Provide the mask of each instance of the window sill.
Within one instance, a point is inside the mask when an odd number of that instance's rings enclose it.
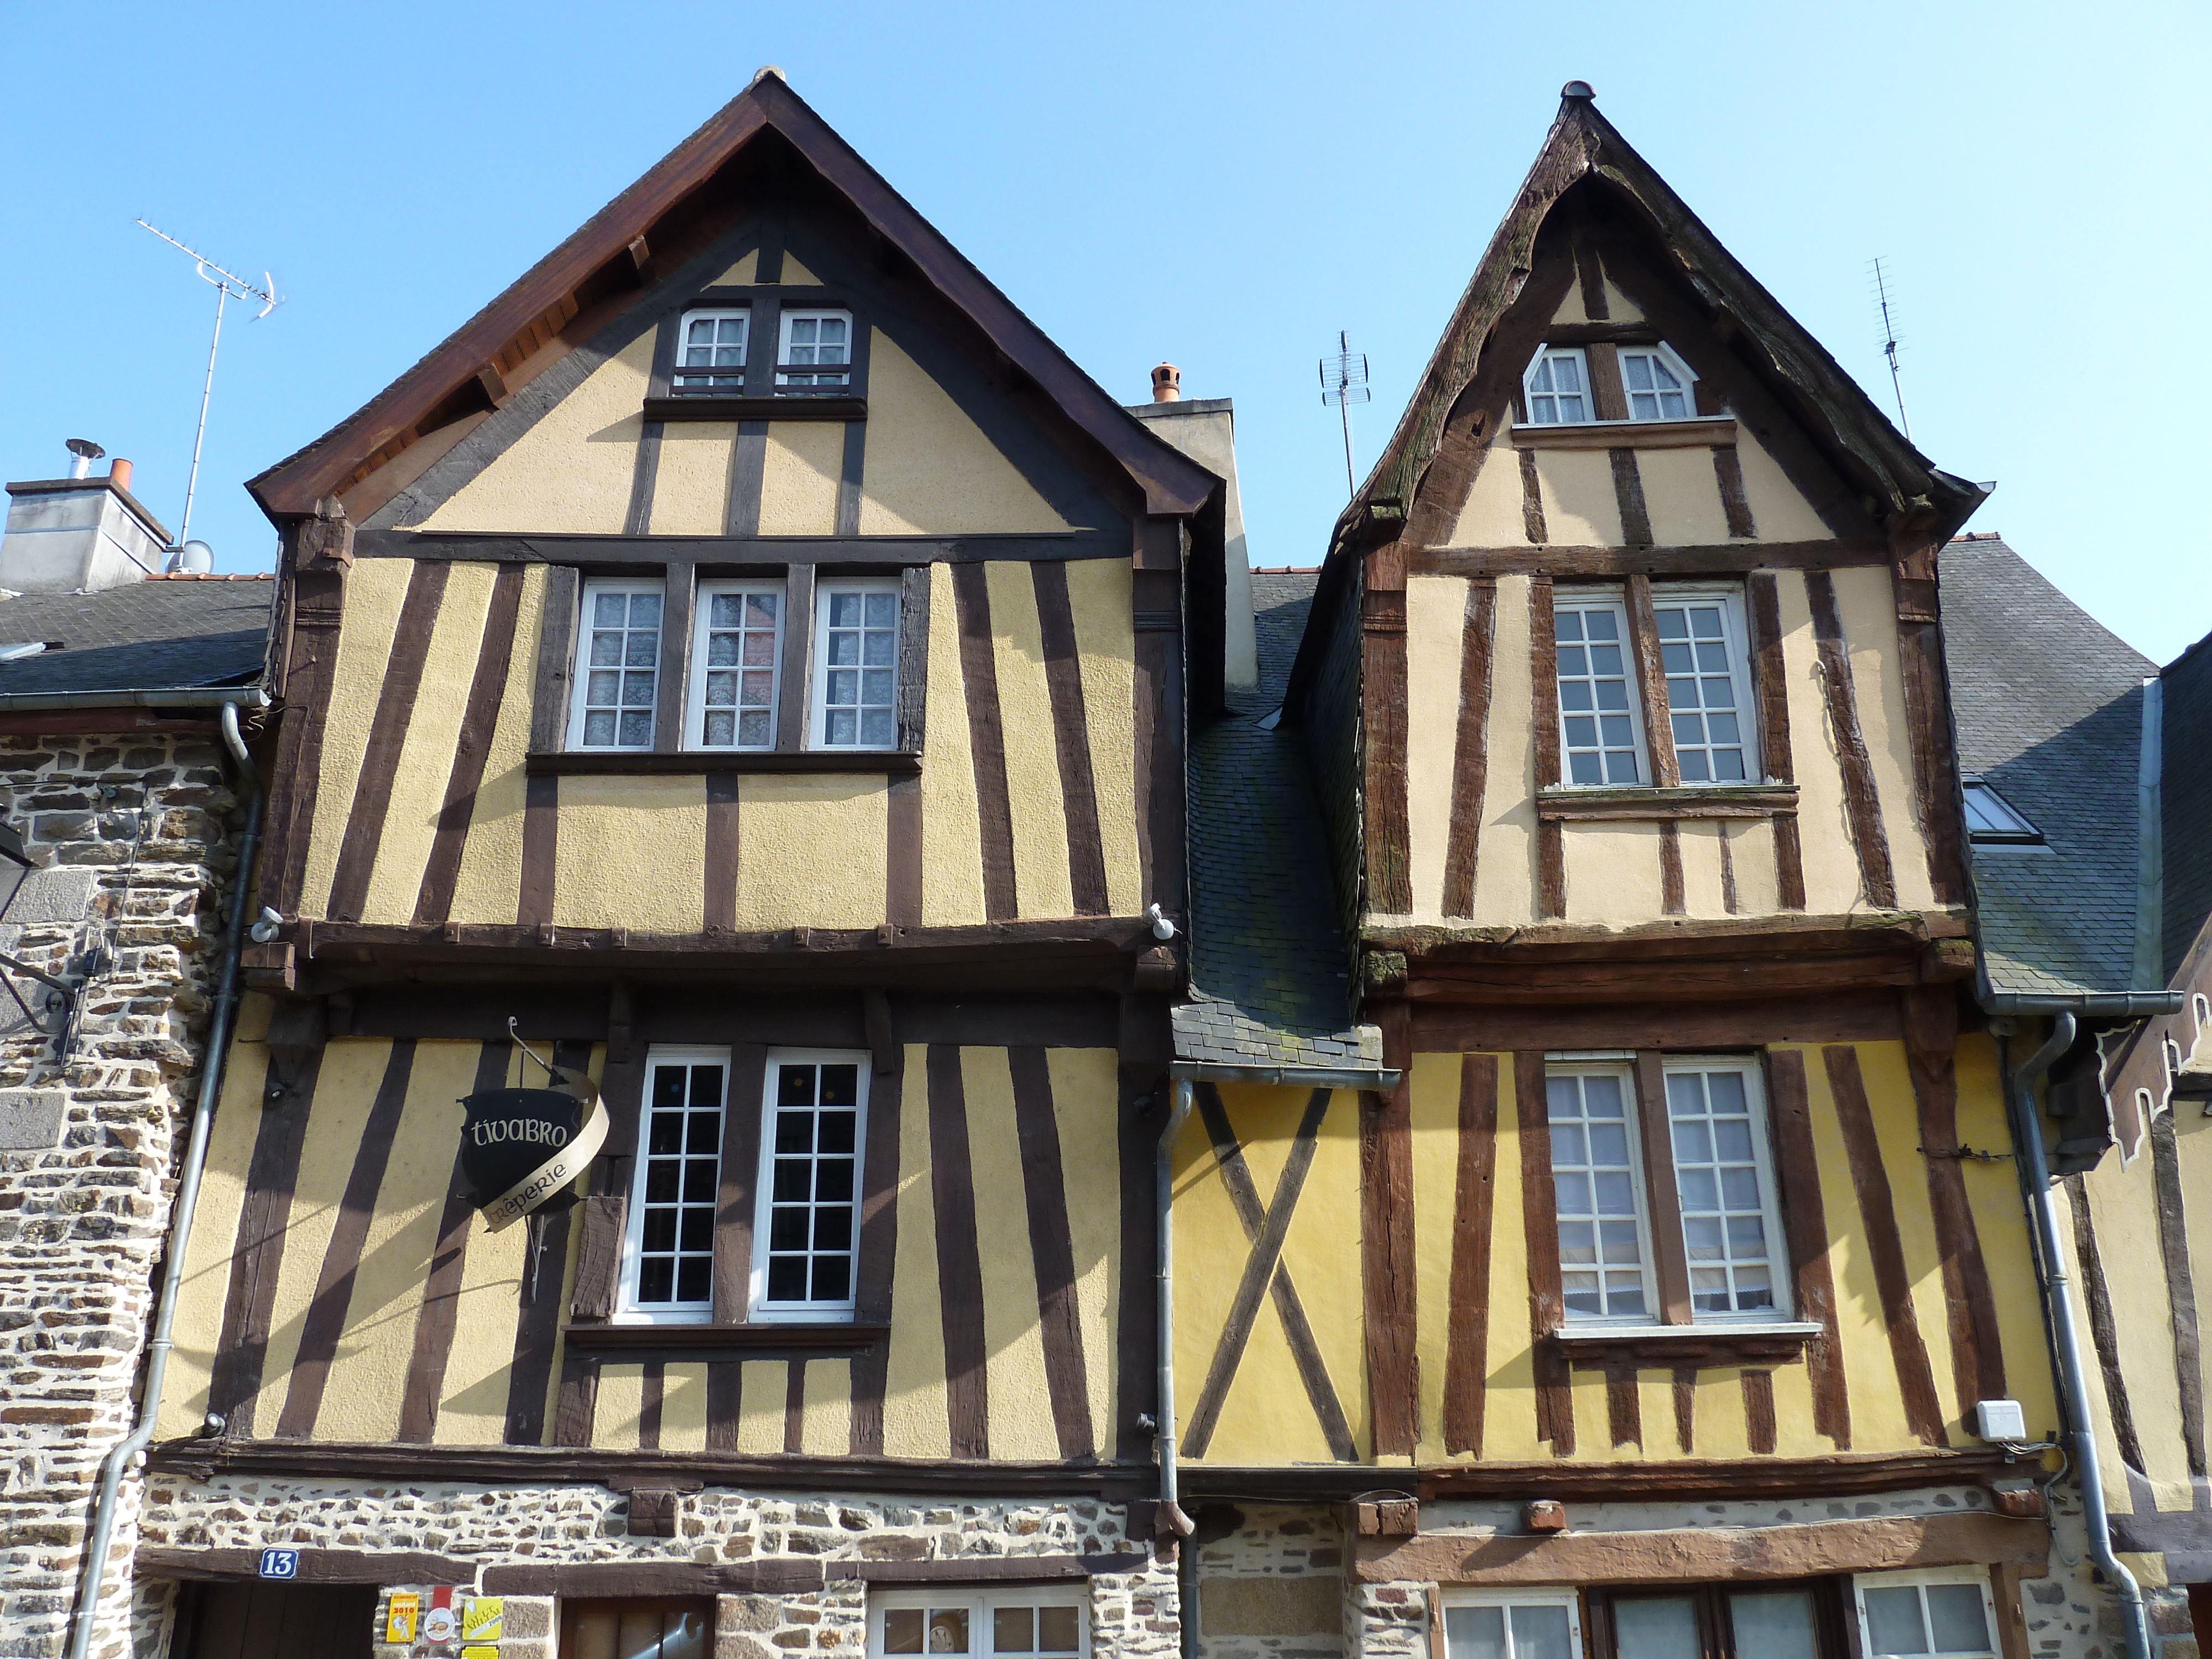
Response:
[[[643,405],[644,419],[660,422],[760,420],[848,421],[867,419],[866,398],[848,394],[817,394],[795,390],[780,395],[764,398],[696,393],[645,398]]]
[[[794,1322],[732,1325],[669,1323],[618,1325],[564,1325],[564,1342],[569,1353],[598,1355],[616,1361],[697,1360],[738,1352],[760,1358],[793,1353],[852,1353],[871,1347],[889,1334],[887,1324]]]
[[[1734,416],[1668,421],[1614,421],[1565,423],[1515,423],[1509,431],[1512,445],[1518,449],[1567,449],[1592,450],[1736,447],[1738,427]]]
[[[1713,786],[1576,787],[1556,786],[1538,792],[1537,815],[1544,821],[1662,821],[1703,818],[1764,818],[1797,811],[1799,793],[1795,784],[1726,785]]]
[[[532,753],[526,757],[526,773],[534,775],[696,775],[732,772],[762,774],[918,775],[921,768],[921,755],[907,751],[866,750],[743,751],[684,750],[680,751],[566,751]]]
[[[1656,1366],[1735,1364],[1758,1360],[1802,1361],[1807,1343],[1823,1334],[1823,1325],[1804,1322],[1778,1322],[1771,1323],[1612,1326],[1564,1326],[1551,1332],[1550,1338],[1574,1364],[1592,1365],[1625,1362]]]

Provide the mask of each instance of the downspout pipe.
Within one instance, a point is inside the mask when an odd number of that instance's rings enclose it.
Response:
[[[1195,1525],[1180,1506],[1175,1376],[1173,1356],[1172,1168],[1174,1146],[1193,1109],[1194,1086],[1188,1076],[1173,1079],[1171,1109],[1158,1144],[1156,1157],[1156,1206],[1157,1432],[1160,1468],[1160,1491],[1158,1525],[1171,1529],[1177,1537],[1178,1618],[1180,1651],[1184,1659],[1197,1659],[1197,1552],[1190,1544]]]
[[[2090,1550],[2095,1561],[2118,1592],[2129,1659],[2153,1659],[2154,1653],[2141,1586],[2113,1551],[2096,1443],[2087,1409],[2088,1392],[2069,1285],[2071,1279],[2061,1241],[2057,1207],[2034,1093],[2035,1085],[2075,1041],[2078,1020],[2073,1011],[2057,1011],[2051,1036],[2010,1078],[2014,1135],[2040,1251],[2044,1295],[2049,1325],[2063,1375],[2063,1408],[2082,1498]]]
[[[195,1111],[170,1222],[168,1245],[136,1426],[106,1456],[88,1540],[69,1649],[69,1659],[87,1659],[91,1646],[121,1486],[125,1472],[140,1464],[155,1432],[173,1336],[179,1292],[235,1012],[248,894],[260,832],[264,799],[262,781],[246,748],[237,724],[239,702],[265,705],[266,695],[257,690],[222,704],[220,717],[222,736],[250,796],[236,867],[219,985]]]

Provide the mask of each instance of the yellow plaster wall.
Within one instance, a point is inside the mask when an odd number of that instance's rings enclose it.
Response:
[[[455,1322],[455,1337],[447,1360],[434,1440],[439,1444],[496,1444],[503,1440],[520,1289],[529,1266],[529,1227],[517,1224],[495,1233],[473,1224],[469,1233]],[[504,1086],[522,1087],[526,1062],[519,1048],[511,1057]]]
[[[815,276],[787,249],[783,257],[780,283],[784,286],[820,286],[820,279]]]
[[[784,1432],[789,1363],[785,1361],[741,1361],[738,1449],[742,1453],[757,1455],[779,1454],[784,1449]]]
[[[775,421],[769,423],[762,488],[760,531],[763,535],[832,535],[836,532],[837,501],[846,427],[842,422]]]
[[[888,793],[882,775],[824,774],[743,775],[740,786],[737,927],[743,932],[805,925],[832,928],[873,927],[884,918],[886,902]],[[703,854],[703,785],[695,777],[687,783],[701,791]],[[823,857],[823,848],[836,848],[836,857]]]
[[[485,626],[498,568],[490,563],[456,562],[452,566],[439,616],[425,659],[422,678],[393,775],[386,819],[361,920],[369,924],[403,925],[411,921],[442,808],[470,693],[484,641]]]
[[[2190,1510],[2189,1468],[2179,1431],[2181,1415],[2171,1310],[2167,1304],[2153,1158],[2147,1153],[2124,1168],[2117,1157],[2106,1157],[2084,1183],[2106,1284],[2114,1304],[2114,1334],[2121,1371],[2143,1460],[2160,1510]],[[2142,1289],[2130,1294],[2122,1287],[2136,1280]]]
[[[1486,767],[1475,886],[1474,919],[1488,924],[1520,924],[1534,919],[1536,815],[1531,677],[1530,578],[1508,574],[1497,582],[1492,697],[1487,726]]]
[[[561,778],[554,917],[556,925],[576,927],[627,927],[644,933],[697,933],[704,928],[702,872],[706,856],[706,801],[703,779],[698,776],[637,776],[582,774]]]
[[[1709,448],[1640,449],[1634,451],[1655,543],[1661,547],[1726,544],[1730,537],[1711,452]]]
[[[1751,821],[1723,821],[1720,833],[1726,837],[1735,879],[1740,913],[1749,915],[1771,914],[1781,908],[1776,835],[1772,819]]]
[[[887,336],[877,330],[871,343],[867,450],[860,526],[861,534],[938,534],[1004,532],[1055,532],[1071,527],[942,388]]]
[[[1553,324],[1581,324],[1592,320],[1588,315],[1583,301],[1581,283],[1576,280],[1569,282],[1565,295],[1553,318]]]
[[[1009,1062],[1003,1048],[964,1048],[960,1051],[971,1164],[977,1198],[975,1214],[981,1277],[991,1453],[1000,1459],[1049,1460],[1058,1456],[1058,1444],[1046,1376],[1039,1300]]]
[[[830,1457],[845,1455],[850,1451],[852,1360],[843,1358],[808,1360],[804,1366],[799,1451],[806,1455]]]
[[[1607,453],[1595,450],[1548,449],[1537,452],[1536,470],[1549,544],[1558,545],[1621,546],[1626,541]]]
[[[706,1364],[669,1363],[665,1365],[659,1447],[669,1451],[697,1451],[705,1449],[708,1419],[708,1370]]]
[[[1482,1455],[1493,1461],[1533,1461],[1549,1455],[1549,1445],[1538,1440],[1526,1246],[1526,1214],[1523,1200],[1517,1056],[1501,1054],[1498,1062],[1498,1138],[1492,1184],[1492,1258],[1488,1291],[1487,1355]]]
[[[1090,743],[1091,768],[1104,856],[1110,908],[1115,915],[1139,915],[1152,900],[1143,892],[1137,830],[1136,756],[1134,736],[1134,645],[1132,607],[1133,561],[1096,559],[1067,562],[1065,567],[1079,651]]]
[[[1568,920],[1571,922],[1626,925],[1653,920],[1663,914],[1658,824],[1613,822],[1566,823],[1563,827]]]
[[[757,249],[746,252],[709,286],[732,287],[751,286],[755,283],[758,256]]]
[[[1407,594],[1408,860],[1414,921],[1432,923],[1442,919],[1443,877],[1453,805],[1452,787],[1456,750],[1468,581],[1462,578],[1417,575],[1408,579]]]
[[[1899,906],[1923,909],[1936,905],[1924,844],[1916,810],[1910,720],[1905,703],[1892,576],[1887,566],[1839,568],[1832,573],[1838,611],[1848,642],[1858,717],[1867,746],[1891,855]]]
[[[890,1332],[884,1412],[885,1453],[890,1456],[941,1459],[950,1456],[950,1431],[945,1387],[947,1366],[944,1345],[931,1168],[926,1044],[907,1044],[904,1054],[900,1121],[900,1146],[893,1304],[896,1313]]]
[[[1110,1455],[1116,1443],[1121,1402],[1117,1395],[1121,1266],[1119,1206],[1104,1201],[1107,1189],[1119,1192],[1121,1167],[1118,1127],[1119,1056],[1114,1049],[1049,1049],[1047,1055],[1066,1190],[1078,1313],[1088,1383],[1093,1441],[1102,1456]]]
[[[995,560],[984,564],[991,622],[997,695],[1000,709],[1018,910],[1022,915],[1062,916],[1073,915],[1065,793],[1060,770],[1033,578],[1026,563]]]
[[[620,533],[624,530],[655,341],[655,331],[648,330],[599,367],[436,509],[418,528],[447,532]]]
[[[1850,836],[1836,738],[1828,715],[1804,574],[1785,570],[1776,576],[1786,693],[1799,798],[1799,823],[1808,910],[1830,914],[1865,907],[1861,873]]]
[[[1423,1054],[1412,1057],[1410,1075],[1416,1270],[1416,1330],[1419,1396],[1417,1463],[1446,1461],[1443,1425],[1443,1390],[1447,1373],[1450,1306],[1450,1283],[1455,1252],[1471,1242],[1459,1239],[1455,1225],[1461,1065],[1457,1054]]]
[[[483,777],[477,791],[457,878],[452,913],[454,918],[502,925],[514,924],[519,912],[523,821],[527,791],[524,764],[528,746],[536,662],[544,618],[546,570],[535,566],[526,568],[506,682]]]
[[[1509,441],[1513,419],[1509,409],[1482,459],[1449,538],[1450,545],[1468,547],[1513,547],[1528,545],[1518,453]]]
[[[737,438],[737,422],[674,421],[664,424],[654,477],[650,532],[661,535],[720,536],[726,532],[730,471]]]
[[[1722,849],[1728,826],[1726,820],[1686,820],[1676,825],[1683,878],[1685,913],[1694,917],[1717,917],[1728,914]]]
[[[350,804],[355,794],[393,641],[415,562],[404,559],[369,559],[359,561],[345,578],[345,601],[315,792],[324,808],[314,815],[304,871],[300,915],[316,919],[325,918]]]
[[[1740,422],[1737,445],[1738,462],[1744,478],[1746,498],[1761,540],[1773,542],[1824,540],[1833,534],[1749,428]]]

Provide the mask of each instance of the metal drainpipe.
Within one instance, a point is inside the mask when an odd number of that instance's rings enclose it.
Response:
[[[170,1224],[169,1243],[137,1424],[131,1434],[112,1449],[105,1462],[71,1633],[68,1659],[85,1659],[90,1649],[121,1483],[126,1469],[140,1464],[154,1434],[172,1338],[179,1287],[225,1063],[230,1024],[235,1010],[240,949],[251,878],[264,805],[261,781],[239,733],[236,702],[225,702],[220,717],[223,740],[251,793],[236,870],[220,987],[210,1029],[202,1082]]]
[[[1171,1113],[1159,1139],[1156,1157],[1156,1304],[1158,1358],[1158,1440],[1160,1464],[1160,1520],[1178,1534],[1178,1620],[1180,1651],[1184,1659],[1196,1659],[1198,1581],[1195,1550],[1190,1542],[1195,1526],[1180,1506],[1173,1344],[1172,1261],[1172,1162],[1174,1146],[1192,1109],[1194,1091],[1188,1077],[1174,1078]]]
[[[2047,1319],[2063,1370],[2063,1400],[2082,1499],[2091,1553],[2118,1591],[2125,1627],[2129,1659],[2152,1659],[2153,1651],[2140,1585],[2113,1552],[2096,1443],[2087,1407],[2088,1394],[2069,1286],[2071,1278],[2061,1245],[2057,1212],[2033,1091],[2036,1082],[2074,1042],[2078,1024],[2074,1012],[2056,1012],[2051,1036],[2010,1079],[2016,1146],[2025,1165],[2032,1214],[2040,1247]]]

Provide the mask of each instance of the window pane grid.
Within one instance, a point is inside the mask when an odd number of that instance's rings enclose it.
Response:
[[[1450,1659],[1580,1659],[1579,1633],[1570,1607],[1559,1601],[1532,1601],[1447,1606],[1444,1615],[1446,1649]]]
[[[1978,1583],[1935,1582],[1862,1585],[1859,1594],[1863,1613],[1867,1650],[1871,1659],[1888,1659],[1892,1656],[1927,1656],[1930,1659],[1995,1659],[1984,1593]]]
[[[1569,1318],[1649,1316],[1626,1081],[1623,1073],[1548,1073],[1547,1087],[1565,1308]]]
[[[1583,356],[1578,349],[1561,349],[1544,350],[1528,374],[1525,387],[1531,423],[1579,422],[1589,419],[1587,380]]]
[[[774,746],[782,592],[775,588],[711,591],[703,595],[700,741],[703,748],[764,749]]]
[[[683,322],[674,384],[677,390],[696,391],[718,389],[736,392],[743,386],[750,313],[740,311],[689,313]],[[709,369],[729,371],[721,373],[688,373],[684,371]]]
[[[1722,1314],[1772,1310],[1776,1302],[1768,1225],[1755,1147],[1753,1111],[1742,1073],[1731,1069],[1705,1072],[1670,1071],[1664,1079],[1693,1311]]]
[[[1577,786],[1637,785],[1643,781],[1626,645],[1625,611],[1618,603],[1565,606],[1555,611],[1557,674],[1566,781]]]
[[[821,643],[819,745],[835,748],[890,749],[896,744],[896,693],[899,598],[896,586],[830,590],[823,595]]]
[[[1686,419],[1692,413],[1687,385],[1657,351],[1623,349],[1619,356],[1632,420]]]
[[[653,746],[663,597],[658,589],[594,585],[587,587],[579,653],[582,663],[578,746],[587,748],[646,749]]]
[[[1078,1656],[1085,1650],[1081,1607],[1071,1602],[1041,1602],[1013,1596],[933,1600],[916,1596],[905,1605],[882,1607],[878,1652],[884,1655],[936,1654],[987,1656]]]
[[[768,1239],[763,1303],[779,1308],[847,1308],[853,1301],[856,1224],[860,1102],[857,1062],[779,1062],[769,1131]]]
[[[842,313],[785,313],[783,319],[783,340],[779,383],[791,387],[843,388],[850,384],[851,320]]]
[[[1736,670],[1741,653],[1732,638],[1727,605],[1716,600],[1657,605],[1655,609],[1662,666],[1666,680],[1673,735],[1681,777],[1684,783],[1747,781],[1748,769]]]
[[[719,1062],[666,1061],[653,1066],[640,1201],[634,1305],[645,1310],[711,1307],[714,1223],[718,1205],[725,1067]]]

